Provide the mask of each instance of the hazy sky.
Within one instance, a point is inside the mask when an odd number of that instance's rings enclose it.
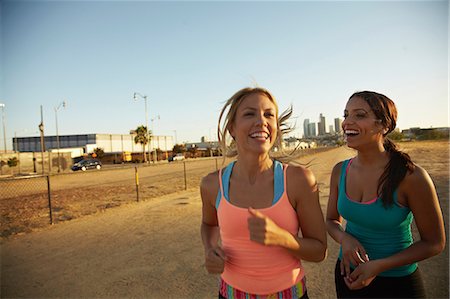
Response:
[[[227,2],[205,1],[196,2],[114,1],[1,1],[1,53],[0,102],[5,104],[7,144],[11,150],[11,137],[37,136],[41,104],[44,108],[45,135],[55,135],[55,108],[65,99],[68,107],[58,109],[59,135],[94,133],[126,134],[145,122],[144,100],[133,101],[133,92],[148,95],[148,103],[149,125],[156,135],[177,135],[177,141],[199,141],[201,136],[215,138],[218,115],[225,100],[242,87],[258,85],[269,89],[276,97],[282,110],[292,104],[298,127],[295,136],[301,135],[303,120],[307,118],[316,123],[321,112],[327,119],[327,129],[335,117],[341,117],[348,97],[355,91],[372,90],[385,94],[396,102],[399,112],[398,128],[449,126],[448,89],[449,1],[404,1],[262,2]],[[4,149],[1,135],[0,148]]]

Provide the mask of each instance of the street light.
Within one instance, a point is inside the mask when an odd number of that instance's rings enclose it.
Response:
[[[138,96],[141,98],[143,98],[145,102],[145,109],[146,125],[147,133],[148,151],[148,159],[147,163],[151,162],[150,161],[150,145],[149,134],[148,119],[147,102],[147,95],[143,95],[137,92],[134,92],[133,98],[136,102],[138,100]]]
[[[3,130],[4,146],[4,152],[6,153],[7,150],[6,145],[6,134],[5,117],[5,104],[1,103],[0,102],[0,106],[2,109],[2,116]]]
[[[64,108],[66,107],[66,101],[62,101],[64,102],[59,103],[59,105],[55,107],[54,108],[55,113],[56,129],[56,134],[57,148],[58,152],[57,153],[58,157],[57,162],[58,160],[58,174],[60,171],[60,148],[59,137],[58,126],[58,122],[57,113],[61,106]]]

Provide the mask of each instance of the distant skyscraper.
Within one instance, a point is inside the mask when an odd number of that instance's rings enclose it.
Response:
[[[309,123],[310,125],[309,119],[305,119],[303,123],[303,128],[304,132],[303,133],[303,137],[306,138],[310,137],[309,132]]]
[[[334,128],[333,125],[329,125],[329,132],[330,134],[334,134],[335,130],[334,132]]]
[[[334,121],[335,132],[340,135],[342,135],[342,119],[338,118],[335,118]]]
[[[320,136],[325,135],[326,131],[326,123],[325,118],[322,114],[321,112],[319,119],[320,117],[320,120],[318,124],[318,135]]]
[[[316,135],[316,123],[309,123],[308,128],[308,137],[315,137]]]

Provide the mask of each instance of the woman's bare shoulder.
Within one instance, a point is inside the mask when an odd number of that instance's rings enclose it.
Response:
[[[339,176],[343,165],[345,161],[341,161],[337,163],[336,163],[333,168],[332,171],[332,176]]]
[[[305,188],[316,188],[317,184],[316,178],[312,171],[308,168],[300,165],[289,165],[286,171],[287,180],[290,184],[288,182],[289,189],[301,190]]]
[[[409,189],[413,189],[423,184],[433,184],[430,176],[426,170],[420,166],[416,164],[414,164],[414,168],[412,172],[406,174],[406,175],[402,183],[402,185],[406,186],[408,190]]]
[[[219,187],[219,171],[214,171],[203,177],[200,184],[200,188],[203,190],[207,191],[212,189],[216,189],[217,190],[218,185]]]
[[[310,179],[315,176],[314,175],[313,172],[308,168],[304,166],[300,165],[292,165],[290,164],[287,170],[287,176],[297,180],[304,180],[306,181]]]

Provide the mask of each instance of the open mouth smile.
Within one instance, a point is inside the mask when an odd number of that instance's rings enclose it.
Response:
[[[355,130],[344,130],[345,135],[348,137],[353,137],[359,135],[359,132]]]
[[[256,132],[252,133],[248,136],[254,139],[266,140],[269,139],[270,135],[269,133],[265,132]]]

